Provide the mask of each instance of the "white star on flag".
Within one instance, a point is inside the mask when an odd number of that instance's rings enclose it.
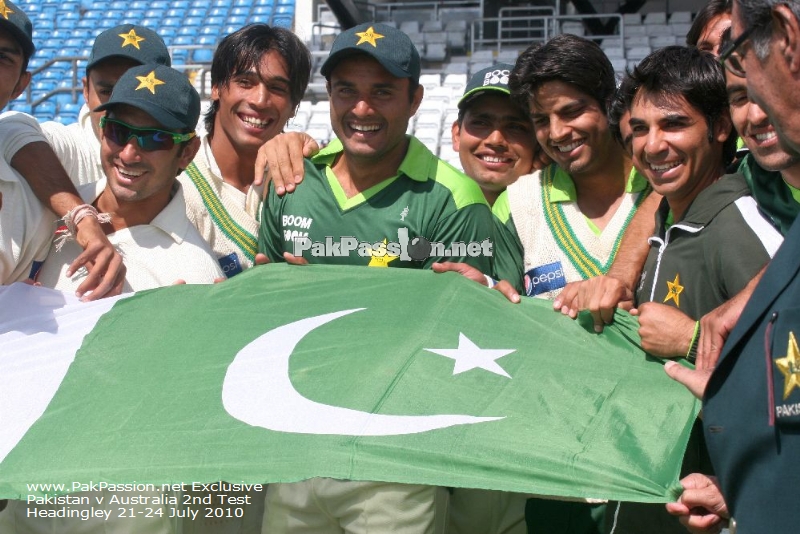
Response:
[[[495,360],[517,351],[514,349],[481,349],[462,333],[459,333],[459,341],[458,348],[454,349],[433,349],[425,348],[424,350],[455,360],[453,375],[459,374],[472,369],[479,368],[508,378],[512,378]]]

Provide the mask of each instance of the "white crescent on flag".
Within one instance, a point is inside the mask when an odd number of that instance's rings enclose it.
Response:
[[[230,415],[250,425],[288,433],[359,436],[389,436],[419,433],[458,425],[473,424],[503,419],[503,417],[477,417],[466,415],[383,415],[319,403],[302,396],[292,385],[289,375],[289,360],[297,344],[311,331],[338,318],[365,309],[358,308],[306,318],[274,329],[262,335],[241,350],[229,367],[223,384],[222,397],[224,407]]]

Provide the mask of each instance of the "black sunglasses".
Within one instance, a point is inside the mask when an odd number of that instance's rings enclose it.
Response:
[[[148,151],[168,150],[173,148],[176,143],[181,143],[189,140],[196,136],[195,132],[183,134],[152,128],[138,128],[125,123],[121,121],[103,116],[100,120],[100,126],[105,136],[116,145],[123,146],[129,141],[131,137],[136,138],[139,147],[144,151]]]
[[[742,64],[742,56],[736,51],[750,36],[756,27],[754,25],[747,29],[737,38],[733,41],[727,43],[720,53],[719,60],[726,69],[736,76],[744,78],[746,76],[744,68]]]

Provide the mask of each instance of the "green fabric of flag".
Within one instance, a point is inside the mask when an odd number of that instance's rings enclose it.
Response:
[[[661,360],[646,355],[638,345],[637,321],[622,311],[601,335],[594,333],[588,316],[575,321],[552,311],[551,302],[531,299],[512,305],[499,294],[457,275],[408,270],[318,266],[268,265],[213,286],[176,286],[145,292],[117,301],[88,335],[45,411],[0,463],[0,496],[13,498],[43,491],[29,484],[92,482],[126,483],[231,482],[288,482],[317,476],[495,489],[563,497],[664,503],[677,497],[679,468],[698,403],[664,373]]]

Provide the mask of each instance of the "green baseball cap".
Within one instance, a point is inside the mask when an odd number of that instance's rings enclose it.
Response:
[[[32,38],[32,23],[25,13],[18,7],[10,1],[0,0],[0,27],[9,32],[21,46],[25,59],[29,59],[35,53],[35,47]]]
[[[403,32],[393,27],[378,23],[362,23],[338,35],[333,43],[330,54],[321,68],[322,75],[328,78],[336,65],[343,59],[353,54],[362,53],[369,55],[379,62],[389,73],[398,78],[408,78],[418,83],[421,68],[419,53],[409,37]]]
[[[463,109],[485,91],[496,91],[506,95],[510,95],[509,85],[508,87],[510,73],[514,66],[507,63],[498,63],[481,70],[474,74],[470,79],[458,104],[458,109]]]
[[[101,61],[113,57],[129,58],[141,64],[157,64],[171,66],[171,60],[169,52],[162,38],[155,32],[140,25],[124,24],[101,32],[95,39],[86,69],[87,72]]]
[[[122,75],[114,87],[109,101],[93,110],[96,111],[108,110],[119,104],[126,104],[148,113],[166,129],[174,131],[188,129],[194,131],[200,115],[200,96],[184,74],[164,65],[142,65],[131,68]]]

